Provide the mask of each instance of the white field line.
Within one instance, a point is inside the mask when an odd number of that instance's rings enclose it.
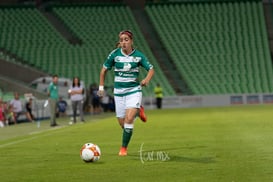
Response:
[[[40,137],[45,136],[51,135],[49,133],[48,135],[36,136],[34,136],[30,138],[19,140],[16,141],[3,144],[0,145],[0,148],[2,148],[12,145],[20,143],[27,141],[33,140]]]
[[[3,144],[0,144],[0,148],[2,148],[12,145],[24,142],[29,141],[42,137],[47,136],[49,136],[56,133],[47,133],[47,134],[36,136],[32,136],[34,137],[24,139],[18,140],[11,142]],[[46,132],[47,131],[57,130],[65,127],[63,125],[62,127],[50,128],[52,129],[42,131],[34,132],[29,133],[29,135],[33,135]]]

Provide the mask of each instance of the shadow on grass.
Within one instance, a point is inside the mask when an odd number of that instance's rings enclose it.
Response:
[[[138,160],[143,163],[146,162],[153,162],[157,161],[164,162],[175,162],[192,163],[207,164],[214,163],[216,162],[214,157],[190,157],[182,156],[164,155],[160,155],[159,158],[157,154],[153,154],[155,155],[146,155],[142,156],[138,155],[128,155],[135,157],[131,160]]]
[[[216,162],[213,157],[192,157],[176,156],[170,156],[170,160],[168,161],[173,162],[183,162],[187,163],[185,162],[192,163],[204,163],[202,164],[214,163]]]
[[[198,146],[186,146],[182,147],[170,148],[166,148],[154,150],[152,151],[172,151],[185,149],[192,150],[196,149],[207,148],[207,146],[203,146],[202,145]]]
[[[103,165],[107,162],[100,160],[99,161],[93,162],[84,162],[84,161],[81,163],[88,165]]]
[[[189,157],[177,155],[172,155],[172,151],[183,150],[187,149],[191,150],[203,148],[206,148],[206,146],[191,146],[187,147],[168,148],[153,150],[142,150],[142,148],[137,152],[139,153],[133,153],[129,155],[135,158],[132,159],[135,160],[140,160],[142,163],[147,162],[157,161],[166,162],[176,162],[195,163],[204,163],[202,164],[214,163],[216,162],[214,158],[215,157]]]

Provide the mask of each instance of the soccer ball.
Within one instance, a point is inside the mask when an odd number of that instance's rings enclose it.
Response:
[[[95,144],[91,143],[87,143],[83,145],[80,151],[80,156],[83,161],[88,162],[95,162],[99,160],[101,155],[101,152],[99,146]]]

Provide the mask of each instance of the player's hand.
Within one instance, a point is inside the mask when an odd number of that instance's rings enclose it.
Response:
[[[150,82],[145,79],[143,79],[140,84],[142,86],[147,86],[149,83]]]
[[[99,90],[98,89],[97,94],[99,97],[103,97],[104,93],[104,90]]]
[[[99,86],[99,90],[98,90],[97,94],[99,97],[103,97],[104,93],[104,87],[103,86]]]

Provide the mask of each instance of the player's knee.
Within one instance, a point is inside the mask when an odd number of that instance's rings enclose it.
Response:
[[[134,123],[135,117],[136,116],[126,116],[125,121],[125,123],[132,124]]]

